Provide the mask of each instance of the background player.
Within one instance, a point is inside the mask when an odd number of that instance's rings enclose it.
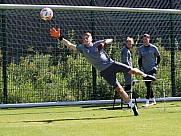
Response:
[[[139,57],[138,62],[139,67],[144,73],[152,75],[154,75],[155,77],[157,69],[160,62],[160,52],[159,52],[157,47],[150,43],[150,35],[148,34],[144,34],[142,38],[143,42],[143,45],[138,49],[139,53]],[[147,88],[146,103],[146,104],[142,106],[144,107],[148,107],[149,105],[149,101],[150,97],[152,100],[152,104],[150,105],[155,105],[156,103],[156,101],[154,97],[152,85],[152,81],[146,81],[145,83]]]
[[[126,45],[121,49],[121,62],[131,67],[132,67],[132,60],[130,48],[132,48],[132,47],[134,43],[134,42],[133,38],[127,37],[126,41]],[[126,73],[124,73],[125,85],[125,90],[126,92],[130,92],[132,88],[133,82],[133,75]]]

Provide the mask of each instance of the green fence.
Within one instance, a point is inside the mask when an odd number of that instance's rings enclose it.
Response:
[[[0,64],[0,74],[2,78],[0,80],[0,103],[26,103],[66,101],[73,101],[99,99],[113,99],[114,92],[112,88],[101,78],[99,73],[89,64],[81,54],[70,50],[49,35],[49,29],[53,27],[57,28],[61,27],[63,36],[76,44],[81,43],[81,37],[84,32],[88,31],[92,33],[95,41],[100,39],[113,38],[114,40],[113,44],[109,46],[105,49],[112,58],[117,61],[120,61],[120,50],[124,46],[127,35],[133,37],[135,41],[135,45],[132,51],[134,67],[138,67],[137,60],[138,60],[137,49],[142,43],[140,36],[145,33],[149,33],[151,36],[151,43],[155,44],[159,49],[161,53],[161,63],[157,75],[157,79],[163,79],[165,83],[166,96],[181,96],[181,81],[180,77],[181,73],[180,69],[181,65],[181,29],[181,14],[175,14],[148,13],[126,12],[79,11],[59,10],[54,10],[54,16],[51,21],[45,21],[39,18],[39,14],[40,10],[1,10],[0,15],[1,26],[0,45],[1,49]],[[155,81],[155,93],[156,97],[163,97],[162,88],[159,82]],[[139,97],[145,97],[146,90],[144,83],[139,83],[139,89],[136,89]],[[124,85],[123,74],[118,74],[118,79],[122,85]],[[143,79],[140,77],[135,77],[135,79]]]

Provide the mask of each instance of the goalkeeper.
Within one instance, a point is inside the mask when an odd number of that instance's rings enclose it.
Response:
[[[114,39],[110,39],[100,40],[93,43],[91,34],[87,32],[82,37],[83,42],[84,46],[81,46],[73,44],[69,41],[62,37],[60,33],[60,29],[59,27],[57,31],[55,28],[51,28],[53,29],[50,29],[50,35],[58,39],[65,45],[72,50],[81,52],[85,57],[96,69],[100,71],[101,76],[109,83],[109,85],[113,86],[120,95],[129,105],[132,109],[134,113],[135,117],[139,115],[136,105],[133,104],[128,95],[124,90],[116,78],[116,73],[121,72],[127,72],[125,73],[140,75],[146,78],[153,80],[155,80],[155,77],[148,75],[144,73],[138,69],[137,68],[133,68],[122,63],[116,62],[111,59],[104,50],[103,48],[108,44],[110,44],[113,40]]]

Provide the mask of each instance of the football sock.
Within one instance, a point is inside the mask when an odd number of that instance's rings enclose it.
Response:
[[[152,98],[152,100],[155,104],[156,102],[155,98]]]
[[[134,106],[134,103],[133,105],[132,101],[131,101],[128,103],[131,108],[135,107]]]
[[[149,104],[149,99],[146,99],[146,104]]]

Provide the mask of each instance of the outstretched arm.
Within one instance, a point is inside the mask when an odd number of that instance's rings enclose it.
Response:
[[[108,44],[112,43],[113,39],[107,39],[106,38],[105,43]]]
[[[106,39],[105,41],[98,46],[98,49],[99,51],[103,49],[106,45],[107,44],[108,44],[112,43],[113,39]]]
[[[54,28],[50,29],[50,34],[53,38],[54,37],[58,39],[65,45],[69,48],[75,51],[77,51],[76,47],[77,46],[73,44],[69,41],[62,37],[60,32],[60,28],[57,29],[57,30],[53,27]]]

